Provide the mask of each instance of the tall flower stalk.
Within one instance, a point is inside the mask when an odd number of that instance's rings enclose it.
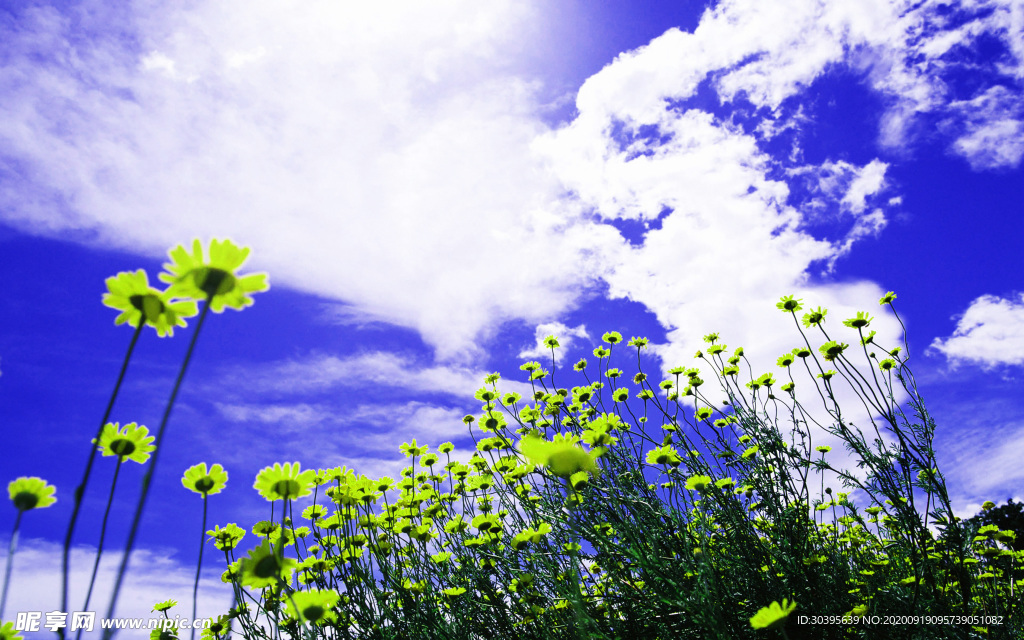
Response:
[[[98,546],[84,604],[82,610],[88,611],[104,546],[110,513],[120,471],[124,462],[129,460],[142,464],[146,463],[154,449],[152,443],[154,439],[149,433],[146,427],[131,423],[121,428],[119,423],[108,423],[104,427],[95,447],[102,452],[103,457],[117,457],[115,470],[102,522]],[[82,628],[76,636],[81,638]]]
[[[193,243],[191,253],[182,244],[169,251],[170,262],[164,265],[166,271],[159,275],[159,279],[170,284],[165,294],[172,297],[188,297],[204,301],[196,327],[158,428],[152,462],[142,481],[141,493],[134,513],[126,547],[116,579],[106,618],[112,618],[153,479],[169,419],[195,349],[196,344],[209,311],[220,313],[226,306],[240,310],[254,303],[249,293],[266,291],[269,287],[264,273],[239,276],[234,272],[247,260],[249,248],[240,248],[229,240],[212,240],[205,260],[202,243],[197,239]],[[114,630],[106,629],[103,636],[105,640],[112,637]]]
[[[198,587],[201,571],[205,538],[205,529],[207,521],[208,496],[222,491],[228,481],[228,475],[220,464],[213,464],[208,471],[206,463],[201,463],[187,469],[182,479],[182,483],[185,488],[198,494],[203,498],[203,509],[202,524],[200,530],[200,544],[193,591],[193,599],[192,620],[196,620]],[[193,626],[191,636],[193,640],[195,636],[195,629]]]
[[[0,592],[0,621],[3,617],[16,548],[21,519],[25,512],[37,508],[44,508],[50,506],[56,502],[54,495],[56,488],[46,483],[41,477],[20,477],[8,484],[9,496],[18,512],[13,528],[10,540],[2,588]]]
[[[115,321],[115,325],[127,324],[135,328],[113,390],[95,436],[81,481],[75,491],[71,518],[65,536],[62,555],[62,573],[61,610],[68,611],[69,556],[75,528],[98,448],[94,445],[101,437],[110,417],[137,343],[144,326],[152,326],[160,337],[173,336],[173,328],[186,326],[185,318],[194,316],[198,312],[193,300],[173,300],[171,295],[150,287],[145,271],[140,269],[134,272],[123,272],[106,279],[108,292],[104,294],[102,301],[104,305],[122,311]],[[64,629],[59,628],[58,633],[63,639]]]

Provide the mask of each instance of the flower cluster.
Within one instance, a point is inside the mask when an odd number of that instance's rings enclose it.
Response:
[[[229,240],[212,240],[205,259],[202,243],[197,238],[193,243],[191,252],[181,245],[169,250],[170,262],[164,265],[165,271],[157,277],[170,285],[164,292],[151,287],[145,270],[122,272],[106,280],[108,292],[102,298],[103,304],[122,312],[115,320],[115,325],[126,324],[138,329],[144,324],[152,326],[160,336],[172,336],[174,327],[186,327],[185,319],[198,314],[196,300],[206,300],[214,312],[222,312],[226,306],[239,310],[254,303],[249,294],[268,290],[267,275],[262,273],[241,276],[236,273],[248,257],[249,249],[239,247]]]

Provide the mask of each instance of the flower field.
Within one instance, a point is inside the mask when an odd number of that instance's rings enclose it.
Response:
[[[222,465],[195,465],[182,478],[183,487],[201,496],[206,543],[198,554],[196,577],[211,553],[224,562],[223,580],[233,588],[234,605],[204,630],[156,630],[153,638],[493,639],[1024,638],[1022,552],[1014,550],[1015,532],[955,518],[932,444],[935,430],[901,348],[876,344],[868,312],[830,325],[826,309],[805,309],[802,301],[785,295],[776,306],[794,320],[794,348],[779,356],[775,372],[754,373],[740,348],[730,349],[712,332],[694,358],[717,378],[705,382],[696,367],[679,366],[658,374],[642,371],[640,355],[649,342],[611,332],[569,371],[556,370],[557,336],[547,338],[551,363],[527,362],[520,368],[534,395],[504,392],[499,374],[488,375],[475,395],[481,409],[463,420],[477,447],[468,461],[455,460],[453,443],[403,443],[396,449],[409,461],[400,478],[370,478],[347,468],[303,469],[300,462],[279,463],[260,471],[252,488],[268,502],[265,521],[217,524],[217,501],[232,499]],[[249,251],[216,239],[210,246],[176,247],[161,279],[169,288],[154,289],[143,270],[110,277],[104,303],[121,312],[115,321],[135,329],[77,491],[57,487],[56,498],[76,501],[65,539],[63,602],[67,611],[67,558],[85,491],[97,456],[148,466],[107,616],[113,613],[146,502],[160,499],[148,492],[178,393],[209,310],[242,309],[269,286],[264,274],[239,275]],[[166,337],[198,315],[197,325],[160,424],[156,429],[108,422],[137,340],[147,325]],[[0,604],[0,639],[20,638],[4,611],[18,531],[24,515],[54,503],[55,489],[40,478],[23,477],[8,485],[16,517]],[[841,386],[858,396],[871,422],[855,426],[836,400]],[[822,432],[842,443],[847,455],[813,441]],[[195,607],[193,603],[158,602],[155,611]],[[97,567],[109,524],[109,504],[96,554]],[[889,293],[878,302],[893,309],[896,295]],[[612,364],[636,363],[628,374]],[[814,382],[797,387],[798,372]],[[845,468],[838,459],[854,459],[856,468]],[[896,403],[899,387],[911,400]]]

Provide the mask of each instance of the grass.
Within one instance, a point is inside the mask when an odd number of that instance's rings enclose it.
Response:
[[[828,335],[823,308],[803,313],[800,301],[786,296],[776,306],[793,317],[800,344],[778,359],[779,374],[754,375],[741,348],[729,353],[716,334],[705,336],[706,348],[696,354],[729,401],[716,405],[708,400],[698,368],[676,367],[657,383],[641,369],[645,339],[606,333],[591,362],[580,360],[570,372],[555,372],[557,337],[549,337],[551,371],[532,361],[521,366],[533,389],[532,398],[501,392],[497,373],[487,377],[475,397],[483,404],[479,413],[464,419],[477,447],[467,464],[453,459],[451,442],[431,449],[414,441],[399,448],[409,461],[400,479],[370,478],[342,468],[305,470],[296,462],[261,470],[255,487],[269,503],[268,519],[242,527],[231,523],[206,531],[207,545],[225,559],[224,581],[232,586],[235,605],[200,634],[205,638],[455,639],[690,638],[1023,638],[1021,553],[1010,548],[1014,533],[956,519],[931,445],[935,428],[900,349],[877,345],[865,312],[842,322],[853,347]],[[147,323],[168,333],[198,311],[179,298],[196,299],[205,313],[253,303],[247,294],[266,289],[265,278],[235,274],[249,252],[215,241],[206,260],[200,245],[172,250],[167,292],[117,280],[108,301],[137,332]],[[156,469],[156,455],[192,350],[191,346],[157,435],[102,427],[92,452],[149,465],[146,486]],[[8,558],[8,570],[23,512],[45,505],[46,485],[19,479],[10,493],[19,512]],[[188,471],[182,484],[203,496],[204,526],[209,498],[227,481],[222,468],[201,466]],[[864,430],[852,425],[835,400],[841,384],[854,392],[871,420]],[[854,470],[832,465],[838,454],[813,442],[812,434],[824,432],[841,442],[857,464]],[[797,397],[793,373],[803,369],[814,383],[800,395],[822,405],[826,420]],[[637,362],[631,379],[611,363],[624,352]],[[135,511],[128,552],[147,498],[145,490]],[[579,378],[571,389],[554,385],[555,374]],[[9,624],[0,629],[0,639],[18,637]],[[895,401],[897,385],[910,396],[902,406]],[[76,514],[88,480],[88,470],[76,496]],[[153,637],[180,637],[172,628]],[[126,568],[122,564],[110,611]],[[879,302],[892,308],[894,293]],[[257,542],[243,545],[250,532]]]

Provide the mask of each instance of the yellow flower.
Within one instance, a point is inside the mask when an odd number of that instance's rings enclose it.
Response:
[[[257,476],[254,487],[266,500],[273,501],[279,499],[293,499],[311,494],[312,479],[316,476],[316,470],[309,470],[300,472],[301,466],[299,462],[293,463],[276,463],[271,467],[267,467],[261,470]]]
[[[698,475],[689,478],[685,485],[688,490],[704,491],[712,481],[711,477],[704,475]]]
[[[156,448],[152,443],[156,438],[149,435],[148,427],[130,423],[121,428],[118,422],[104,424],[98,443],[94,441],[100,448],[104,457],[117,456],[119,461],[130,460],[143,464],[149,459],[150,455]]]
[[[44,508],[53,505],[57,500],[53,496],[56,490],[54,486],[48,484],[42,478],[34,477],[20,477],[8,484],[9,496],[15,507],[20,511],[25,511],[35,508]]]
[[[798,605],[794,602],[790,603],[784,598],[781,605],[777,602],[773,602],[768,606],[761,608],[750,620],[752,627],[756,629],[770,629],[779,627],[783,625],[790,614]]]
[[[204,496],[219,493],[226,485],[228,477],[221,464],[214,464],[208,470],[205,462],[193,466],[186,470],[182,479],[182,483],[185,488]]]
[[[142,321],[155,328],[160,337],[171,336],[175,326],[183,327],[187,326],[183,318],[197,315],[196,303],[191,300],[183,300],[173,301],[169,292],[162,292],[149,286],[148,278],[144,270],[140,269],[134,272],[122,272],[105,280],[109,292],[104,294],[102,300],[104,305],[123,312],[115,319],[115,325],[128,324],[136,329]]]
[[[176,600],[171,599],[166,601],[160,602],[154,605],[152,611],[157,612],[164,612],[172,608],[178,604]]]
[[[247,533],[234,523],[230,523],[223,528],[215,524],[215,529],[206,531],[206,534],[211,536],[211,539],[217,548],[223,551],[234,549],[241,540]]]
[[[523,455],[537,464],[547,466],[550,472],[558,477],[567,478],[580,471],[587,471],[600,475],[600,470],[595,461],[596,455],[587,452],[581,447],[577,446],[578,437],[571,435],[567,437],[562,434],[556,434],[551,442],[547,441],[535,434],[531,434],[522,438],[519,442],[519,448]]]
[[[337,620],[333,609],[340,599],[340,595],[334,590],[309,589],[311,590],[295,592],[287,602],[287,610],[291,618],[297,619],[300,611],[304,620],[315,625]]]
[[[275,585],[280,581],[287,582],[297,563],[294,559],[283,557],[280,549],[272,550],[267,539],[260,546],[250,551],[247,557],[241,559],[241,581],[243,585],[255,588],[261,588]]]
[[[205,260],[202,244],[197,238],[193,243],[191,254],[182,244],[169,251],[172,262],[163,265],[167,272],[159,274],[159,280],[171,284],[166,293],[174,296],[209,300],[210,309],[220,314],[226,306],[239,310],[254,303],[248,294],[268,290],[267,275],[262,273],[239,276],[235,272],[245,261],[249,254],[249,248],[240,248],[229,240],[212,240],[208,251],[209,259]]]

